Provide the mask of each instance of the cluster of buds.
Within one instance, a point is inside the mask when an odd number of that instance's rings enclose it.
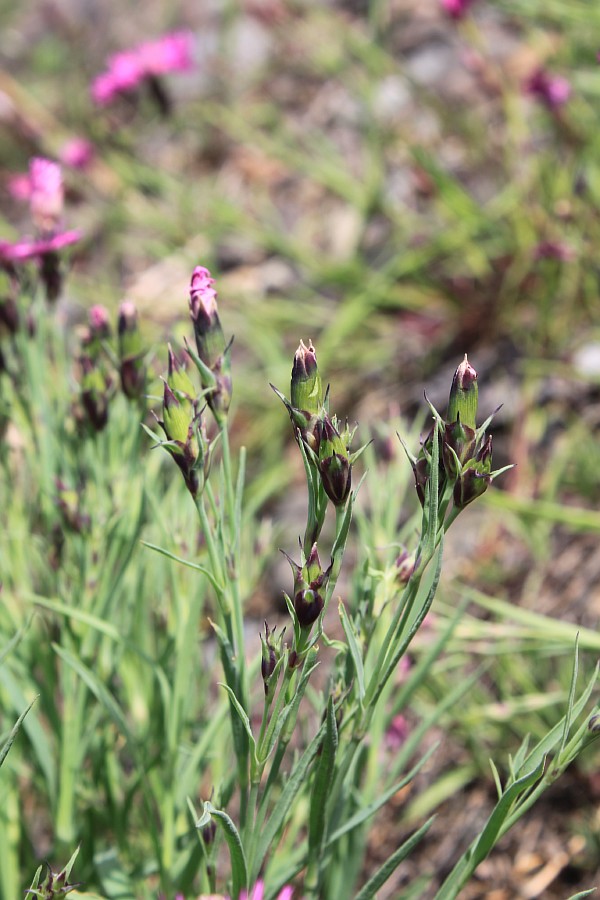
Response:
[[[169,345],[168,354],[168,374],[164,382],[162,420],[155,416],[163,429],[167,440],[159,442],[171,455],[181,471],[187,487],[194,499],[201,493],[207,477],[210,463],[210,447],[199,407],[199,399],[193,383]]]
[[[42,882],[37,884],[37,888],[31,887],[24,893],[29,897],[36,897],[40,900],[56,900],[56,898],[62,897],[82,886],[81,883],[70,883],[68,880],[70,873],[68,867],[55,874],[46,862],[46,873]]]
[[[126,301],[120,305],[118,316],[118,351],[116,355],[111,343],[112,333],[109,312],[104,306],[94,304],[89,311],[88,325],[82,336],[79,362],[81,392],[79,408],[74,409],[77,421],[97,432],[102,431],[108,423],[110,402],[115,390],[115,379],[118,373],[123,393],[129,400],[139,401],[145,396],[146,382],[145,354],[143,350],[136,309],[132,302]]]
[[[352,455],[349,450],[355,429],[350,430],[347,423],[341,430],[337,417],[329,414],[329,389],[323,392],[322,380],[318,369],[315,348],[310,340],[308,346],[301,340],[294,357],[289,401],[278,389],[271,385],[286,407],[290,416],[296,439],[304,448],[310,461],[318,470],[323,488],[328,497],[337,508],[345,505],[351,489],[353,464],[363,451],[364,446]]]
[[[329,577],[331,566],[323,571],[315,542],[307,558],[301,550],[301,565],[296,564],[288,555],[284,553],[291,566],[294,580],[293,597],[293,607],[299,624],[302,629],[310,629],[321,613],[324,607],[324,601],[323,592]]]
[[[232,386],[230,352],[231,342],[226,343],[219,318],[216,299],[217,293],[213,286],[215,282],[207,268],[198,265],[193,271],[190,288],[189,308],[194,330],[197,355],[189,352],[199,371],[208,405],[219,425],[223,425],[226,420],[231,401]]]
[[[265,635],[260,634],[261,646],[261,673],[263,681],[265,694],[267,698],[272,697],[275,689],[277,680],[276,672],[279,661],[283,658],[284,649],[283,640],[286,628],[284,628],[277,638],[275,637],[276,625],[272,630],[265,620]]]
[[[437,427],[441,442],[439,491],[443,494],[446,484],[452,485],[452,496],[455,509],[460,510],[484,493],[497,476],[512,467],[508,466],[492,472],[492,436],[485,433],[492,419],[493,414],[478,429],[476,423],[478,404],[478,392],[477,373],[465,356],[463,362],[459,365],[453,377],[446,416],[443,420],[432,406],[436,424],[423,444],[419,456],[411,459],[417,493],[423,505],[425,501],[425,493],[430,473],[432,444]]]

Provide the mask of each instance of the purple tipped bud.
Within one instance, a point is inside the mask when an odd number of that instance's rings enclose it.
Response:
[[[446,419],[450,424],[459,421],[464,425],[472,429],[476,429],[476,420],[478,401],[477,371],[469,364],[466,353],[464,359],[457,369],[454,375],[451,388]]]
[[[207,392],[207,402],[217,421],[221,422],[226,418],[231,401],[232,387],[230,360],[218,314],[215,289],[211,286],[215,283],[208,269],[198,265],[192,274],[189,305],[193,324],[203,386]]]
[[[345,504],[351,488],[351,465],[348,450],[339,433],[326,414],[319,424],[318,457],[322,484],[327,495],[336,506],[341,506]]]
[[[88,318],[91,337],[99,340],[106,339],[110,336],[111,331],[109,314],[107,308],[101,305],[95,305],[90,308]]]
[[[130,301],[125,301],[119,306],[118,325],[119,371],[123,393],[130,399],[140,400],[144,395],[146,387],[146,369],[144,361],[144,351],[140,334],[136,306]]]
[[[292,369],[290,398],[292,408],[312,414],[319,414],[323,403],[322,384],[317,365],[316,352],[311,340],[308,347],[301,341],[295,354]]]
[[[285,627],[277,639],[275,639],[274,634],[276,627],[271,630],[265,620],[265,635],[260,634],[262,651],[261,668],[261,672],[264,684],[265,696],[273,694],[275,686],[270,684],[270,680],[275,670],[283,651],[283,640]]]

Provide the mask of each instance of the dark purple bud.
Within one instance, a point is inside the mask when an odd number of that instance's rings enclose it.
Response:
[[[351,488],[351,466],[348,449],[345,445],[339,433],[327,415],[320,421],[318,448],[319,469],[324,490],[335,506],[341,506],[345,504]]]
[[[324,601],[321,595],[317,591],[307,588],[296,593],[294,597],[294,607],[299,623],[302,628],[309,628],[316,620],[320,614],[324,606]]]

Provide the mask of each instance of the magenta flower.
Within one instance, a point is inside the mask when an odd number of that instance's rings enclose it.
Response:
[[[398,714],[393,717],[385,735],[385,744],[388,749],[392,751],[398,751],[402,746],[410,733],[410,729],[407,721],[402,714]]]
[[[193,34],[183,31],[167,34],[155,41],[142,44],[138,49],[137,53],[145,71],[149,75],[161,75],[169,72],[190,70],[193,66],[193,57],[194,43]]]
[[[64,191],[60,164],[42,157],[35,157],[30,160],[29,169],[29,176],[31,193],[29,199],[32,218],[35,226],[40,232],[45,233],[53,232],[57,227],[62,216],[64,201]]]
[[[9,193],[15,200],[22,201],[29,201],[31,194],[31,182],[28,174],[21,173],[9,176],[7,183],[7,188]]]
[[[526,81],[524,86],[525,92],[535,98],[549,109],[554,110],[565,104],[569,99],[571,95],[571,85],[564,77],[552,75],[541,67],[533,72]]]
[[[264,894],[264,882],[259,879],[249,893],[245,890],[241,890],[238,900],[263,900]],[[293,893],[293,888],[288,885],[283,888],[279,893],[276,900],[291,900]]]
[[[71,245],[81,240],[82,234],[78,229],[59,233],[48,237],[33,239],[24,238],[14,243],[7,241],[0,240],[0,262],[10,263],[15,262],[23,262],[28,260],[41,258],[48,254],[55,253],[67,246]]]
[[[474,0],[440,0],[442,8],[451,18],[460,19],[465,16]]]
[[[197,318],[201,311],[207,319],[211,319],[217,311],[216,302],[217,291],[212,287],[215,282],[209,270],[202,266],[196,266],[192,275],[190,287],[190,307],[193,318]]]
[[[190,32],[182,31],[167,34],[155,41],[144,43],[135,48],[109,57],[107,69],[95,78],[92,84],[91,91],[94,102],[101,106],[109,105],[117,96],[133,92],[146,80],[169,72],[189,70],[193,65],[193,51],[194,43],[193,36]]]
[[[88,167],[95,154],[94,147],[91,142],[84,138],[80,137],[74,137],[66,142],[61,149],[59,153],[59,157],[64,165],[68,166],[73,169],[84,170]]]

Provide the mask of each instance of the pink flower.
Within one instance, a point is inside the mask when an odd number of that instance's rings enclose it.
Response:
[[[264,882],[259,879],[249,893],[245,890],[241,890],[238,900],[263,900],[264,894]],[[287,885],[279,893],[276,900],[291,900],[293,893],[293,887]]]
[[[107,69],[94,79],[91,89],[93,100],[100,106],[109,105],[118,95],[132,92],[148,78],[174,71],[184,71],[193,67],[193,35],[186,31],[168,33],[155,41],[144,43],[135,48],[109,57]]]
[[[150,75],[159,75],[174,71],[185,71],[193,68],[193,56],[194,42],[193,35],[186,31],[167,34],[155,41],[142,44],[137,51],[139,58],[146,73]]]
[[[201,311],[207,319],[212,319],[217,311],[216,300],[217,292],[212,286],[215,282],[209,270],[202,266],[196,266],[193,272],[190,287],[190,307],[192,318],[196,319]]]
[[[474,0],[440,0],[442,8],[451,18],[458,19],[463,18],[467,13],[469,8],[473,1]]]
[[[529,94],[534,97],[548,108],[553,110],[565,104],[571,96],[571,85],[564,77],[552,75],[540,67],[531,74],[525,83],[524,90]]]
[[[45,256],[46,254],[55,253],[67,246],[71,245],[81,240],[82,235],[80,231],[72,230],[44,238],[36,239],[29,239],[25,238],[13,243],[6,241],[0,241],[0,262],[21,262]]]
[[[385,735],[385,744],[388,749],[392,751],[398,751],[404,743],[410,732],[408,722],[402,714],[398,714],[393,717]]]
[[[96,304],[91,307],[89,311],[88,316],[90,331],[93,337],[102,338],[108,337],[110,333],[110,317],[107,308],[100,304]]]
[[[30,160],[29,169],[30,193],[29,201],[33,221],[37,229],[44,233],[53,232],[56,228],[62,215],[64,202],[64,191],[60,164],[42,157],[35,157]]]
[[[15,199],[21,201],[29,201],[31,194],[31,182],[28,174],[21,173],[10,176],[7,182],[7,188],[10,195]]]
[[[63,163],[71,168],[82,170],[86,169],[92,160],[95,154],[94,148],[91,142],[84,138],[80,137],[74,137],[66,142],[61,149],[59,153],[59,157]]]

